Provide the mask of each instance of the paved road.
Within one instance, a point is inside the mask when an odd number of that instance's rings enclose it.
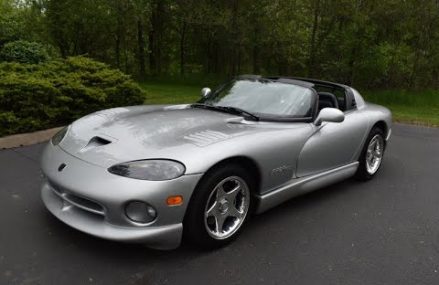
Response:
[[[39,197],[39,186],[41,178],[38,166],[38,158],[43,146],[38,145],[12,150],[0,150],[0,284],[259,284],[439,284],[439,129],[434,129],[396,125],[381,171],[376,179],[367,183],[361,183],[350,180],[292,200],[273,210],[252,219],[239,239],[228,247],[212,252],[200,252],[184,246],[174,251],[165,252],[150,250],[140,246],[120,244],[97,239],[71,229],[55,219],[44,209]]]

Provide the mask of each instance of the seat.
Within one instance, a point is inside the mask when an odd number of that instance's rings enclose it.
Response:
[[[319,92],[318,95],[319,102],[318,105],[318,109],[319,111],[323,109],[324,108],[339,108],[338,102],[336,97],[334,94],[327,92]]]

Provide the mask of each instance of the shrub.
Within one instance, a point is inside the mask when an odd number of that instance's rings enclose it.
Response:
[[[4,45],[0,51],[0,60],[11,62],[27,63],[32,64],[37,64],[41,62],[48,61],[49,57],[48,53],[44,46],[38,43],[19,40],[19,41],[10,42]]]
[[[141,104],[144,100],[144,91],[128,76],[117,70],[110,68],[105,64],[83,57],[72,57],[65,60],[49,61],[38,65],[14,63],[0,63],[0,136],[21,132],[32,131],[66,124],[84,115],[98,110],[120,106]]]

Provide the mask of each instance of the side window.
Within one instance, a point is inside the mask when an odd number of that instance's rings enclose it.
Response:
[[[346,95],[345,90],[338,89],[333,92],[333,93],[337,98],[338,103],[339,107],[340,110],[345,111],[346,111]]]
[[[349,109],[353,109],[357,107],[357,104],[354,96],[352,96],[351,108]]]
[[[342,111],[346,111],[346,93],[344,89],[339,88],[335,88],[328,86],[318,85],[313,88],[315,88],[317,92],[326,92],[331,93],[336,96],[339,108]]]
[[[352,107],[349,109],[353,109],[356,108],[360,109],[364,107],[365,103],[363,98],[358,91],[352,88],[351,89],[351,90],[353,94],[352,99],[352,104],[351,102]]]

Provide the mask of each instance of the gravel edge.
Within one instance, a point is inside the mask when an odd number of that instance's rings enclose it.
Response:
[[[47,141],[57,132],[63,127],[56,127],[58,128],[53,128],[34,132],[12,135],[4,137],[0,137],[0,149],[6,149],[19,147],[24,146],[31,145]]]

